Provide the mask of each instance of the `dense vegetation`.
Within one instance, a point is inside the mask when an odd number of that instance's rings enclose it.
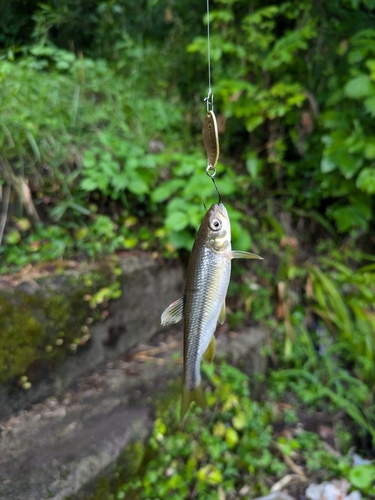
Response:
[[[223,363],[216,367],[204,365],[203,370],[209,382],[208,401],[209,411],[204,412],[198,407],[191,414],[182,428],[179,424],[179,410],[175,403],[175,397],[160,403],[152,433],[146,445],[136,441],[125,450],[117,465],[111,482],[104,478],[98,482],[95,492],[88,496],[86,500],[128,500],[132,499],[157,500],[167,498],[186,499],[233,500],[243,498],[258,498],[267,492],[270,486],[292,481],[288,486],[294,498],[302,498],[307,482],[319,483],[341,477],[349,479],[354,489],[369,497],[374,496],[375,465],[363,463],[353,466],[348,452],[351,441],[341,419],[330,419],[333,415],[326,411],[322,421],[311,419],[306,429],[301,426],[302,408],[294,392],[288,403],[280,403],[279,397],[284,395],[283,385],[288,377],[283,371],[271,375],[267,397],[260,402],[250,400],[249,378],[234,367]],[[331,437],[322,439],[318,430],[321,425]],[[286,473],[291,466],[295,476]]]
[[[255,320],[263,322],[270,331],[268,351],[274,367],[286,369],[284,389],[297,392],[312,409],[341,408],[348,414],[362,451],[369,454],[375,438],[375,266],[374,251],[375,205],[375,0],[294,1],[217,0],[211,4],[211,45],[213,88],[220,133],[221,151],[217,180],[232,221],[233,247],[255,251],[265,257],[265,263],[236,266],[230,290],[230,328]],[[33,1],[19,0],[2,3],[0,15],[0,159],[2,212],[0,222],[0,272],[8,272],[30,263],[67,258],[90,259],[124,249],[147,249],[167,257],[177,256],[190,248],[204,211],[202,203],[216,200],[212,184],[205,175],[205,159],[200,133],[205,107],[203,99],[207,93],[207,41],[204,21],[206,2],[195,0],[105,0]]]

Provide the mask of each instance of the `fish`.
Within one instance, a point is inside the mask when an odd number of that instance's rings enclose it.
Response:
[[[242,251],[231,250],[231,233],[229,216],[225,207],[219,200],[219,204],[213,204],[207,211],[196,236],[190,257],[187,271],[183,296],[168,306],[162,314],[161,319],[162,326],[174,324],[184,319],[183,376],[183,387],[181,403],[181,419],[182,421],[192,401],[204,408],[206,404],[204,393],[202,389],[200,367],[203,356],[211,363],[215,355],[216,341],[214,333],[218,323],[224,324],[226,310],[225,301],[230,279],[231,267],[231,260],[236,258],[255,259],[264,260],[259,255]]]

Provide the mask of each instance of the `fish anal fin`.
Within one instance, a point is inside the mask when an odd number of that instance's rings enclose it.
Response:
[[[215,355],[216,349],[216,339],[214,335],[213,335],[210,342],[208,347],[204,354],[204,358],[210,363],[213,361]]]
[[[179,322],[183,318],[184,306],[184,297],[180,298],[171,304],[166,308],[162,314],[161,319],[161,325],[164,326],[174,324]]]
[[[186,414],[191,403],[194,401],[202,408],[206,408],[206,402],[203,390],[201,384],[190,390],[189,390],[184,387],[182,396],[181,405],[181,421]]]
[[[218,322],[221,324],[223,324],[225,320],[226,314],[226,308],[225,299],[224,301],[219,315]]]
[[[264,259],[260,256],[256,254],[248,252],[242,251],[238,251],[232,250],[231,253],[231,258],[233,259],[237,258],[252,259],[262,260]]]

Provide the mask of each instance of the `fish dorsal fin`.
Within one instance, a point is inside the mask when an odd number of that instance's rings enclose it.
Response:
[[[162,314],[161,319],[161,325],[164,326],[174,324],[179,322],[183,318],[184,306],[184,297],[180,298],[171,304],[166,308]]]
[[[225,320],[226,312],[226,308],[225,299],[224,301],[219,315],[218,322],[221,324],[223,324]]]
[[[204,357],[210,364],[213,360],[215,355],[216,349],[216,339],[214,335],[213,334],[209,345],[205,353],[204,352]]]
[[[263,258],[256,254],[243,251],[238,251],[232,250],[231,253],[231,257],[232,259],[239,258],[250,259],[254,259],[263,260]]]

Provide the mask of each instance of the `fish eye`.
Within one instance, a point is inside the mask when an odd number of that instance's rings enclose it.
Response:
[[[216,218],[215,218],[210,221],[209,225],[211,229],[211,230],[216,231],[220,230],[222,225],[220,220]]]

